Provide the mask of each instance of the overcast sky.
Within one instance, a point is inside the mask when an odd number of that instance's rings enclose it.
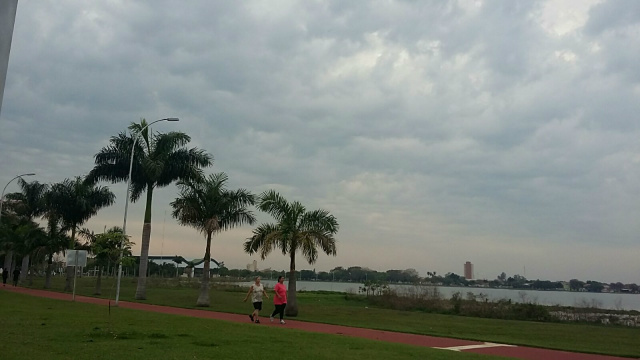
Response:
[[[142,118],[180,117],[180,122],[154,124],[153,131],[183,131],[192,137],[191,145],[207,150],[216,160],[207,173],[226,171],[231,189],[243,187],[256,193],[275,188],[289,200],[299,200],[309,209],[325,208],[339,219],[338,254],[336,257],[321,255],[314,266],[299,259],[298,269],[328,270],[336,266],[365,266],[377,270],[416,268],[424,276],[427,271],[463,273],[464,261],[472,261],[476,277],[493,279],[502,271],[533,279],[640,282],[640,1],[19,1],[0,123],[0,184],[4,186],[14,175],[33,171],[46,184],[87,173],[93,166],[93,156],[111,137]],[[174,185],[155,191],[150,254],[202,258],[205,246],[204,236],[172,219],[169,204],[178,193]],[[259,261],[259,268],[288,269],[288,259],[276,252],[264,262],[243,253],[242,243],[251,234],[251,226],[214,237],[211,255],[231,268],[242,268],[254,258]],[[110,185],[118,200],[114,206],[103,210],[85,226],[101,232],[105,226],[122,225],[126,187],[123,184]],[[144,209],[141,202],[129,207],[128,230],[139,254]],[[259,214],[260,222],[271,221],[269,215]],[[18,191],[15,182],[7,191]]]

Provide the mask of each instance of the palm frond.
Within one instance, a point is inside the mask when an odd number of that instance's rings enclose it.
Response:
[[[23,216],[29,219],[42,216],[46,210],[45,195],[48,191],[49,185],[40,183],[36,181],[30,182],[26,182],[24,179],[20,178],[18,182],[21,188],[21,192],[7,194],[6,197],[10,201],[7,206],[19,216]]]
[[[147,119],[142,118],[139,123],[132,122],[128,128],[133,136],[137,136],[140,137],[139,142],[146,147],[146,153],[150,153],[151,151],[152,144],[150,140],[150,129],[146,120]]]
[[[258,208],[262,211],[267,213],[273,216],[277,221],[282,221],[285,216],[290,213],[290,205],[285,198],[275,191],[273,190],[269,190],[260,194],[258,202]]]
[[[206,234],[210,234],[246,224],[252,224],[256,221],[253,213],[246,208],[255,202],[255,198],[251,193],[244,189],[232,191],[226,189],[226,183],[229,177],[224,173],[215,173],[199,182],[192,179],[185,179],[178,182],[179,196],[171,204],[173,210],[172,215],[183,225],[191,226]]]
[[[244,251],[250,254],[259,253],[263,259],[275,248],[279,248],[285,254],[293,256],[299,250],[306,260],[311,264],[317,260],[320,251],[333,256],[337,254],[335,235],[339,228],[336,218],[327,211],[320,209],[307,212],[305,207],[301,203],[296,201],[291,203],[287,202],[282,196],[273,190],[269,190],[260,195],[258,208],[270,214],[278,221],[276,225],[262,225],[254,230],[254,235],[244,243]]]
[[[115,136],[111,137],[109,145],[101,149],[94,157],[95,166],[87,176],[85,181],[91,184],[94,184],[100,181],[107,181],[113,183],[126,181],[129,175],[130,155],[134,140],[134,137],[123,132]],[[134,158],[134,167],[133,171],[132,182],[136,179],[135,173],[139,173],[139,161],[144,155],[144,151],[140,143],[137,143]]]
[[[168,154],[172,153],[185,146],[190,142],[191,138],[187,134],[180,132],[169,132],[167,133],[158,134],[155,139],[152,157],[156,157],[161,154]]]
[[[122,132],[115,136],[111,137],[109,145],[101,149],[95,156],[95,165],[85,180],[90,184],[94,184],[100,181],[119,182],[125,182],[131,176],[130,200],[135,203],[145,191],[158,187],[164,187],[177,180],[194,179],[199,180],[203,178],[201,167],[211,166],[212,157],[204,151],[195,148],[189,149],[183,148],[190,140],[189,136],[181,132],[159,133],[152,134],[144,118],[138,123],[132,123],[128,128],[130,133]],[[129,175],[129,168],[133,143],[137,139],[135,148],[131,173]]]
[[[178,149],[168,154],[162,163],[164,166],[156,168],[157,171],[155,181],[158,187],[164,187],[177,180],[183,180],[197,182],[204,180],[202,168],[211,166],[213,160],[211,156],[203,150],[193,148],[191,149]]]
[[[63,182],[52,185],[50,190],[47,195],[47,204],[53,214],[49,216],[56,216],[63,220],[67,226],[74,227],[82,224],[97,213],[101,208],[112,205],[115,200],[115,196],[107,187],[93,186],[79,177],[72,179],[65,179]]]
[[[247,239],[243,246],[246,253],[250,254],[260,253],[260,257],[264,260],[268,255],[273,250],[281,245],[277,240],[281,237],[276,224],[262,224],[253,230],[253,236]]]

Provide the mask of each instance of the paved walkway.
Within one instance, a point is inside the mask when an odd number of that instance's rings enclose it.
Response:
[[[263,318],[262,326],[275,326],[315,332],[357,337],[383,341],[457,351],[469,352],[533,360],[600,360],[629,359],[619,357],[578,353],[537,348],[456,339],[394,332],[360,328],[290,320],[286,320],[286,325],[282,325],[276,322],[271,323]],[[132,302],[120,301],[119,307],[124,308],[170,314],[237,322],[249,322],[247,315],[224,313],[205,310],[179,308]],[[0,289],[29,295],[68,301],[72,300],[71,294],[19,287],[5,286]],[[105,299],[81,296],[76,295],[75,301],[106,306],[112,301]]]

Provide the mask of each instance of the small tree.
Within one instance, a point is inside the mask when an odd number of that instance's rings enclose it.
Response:
[[[112,227],[105,232],[100,234],[95,234],[87,229],[81,230],[80,234],[84,237],[89,240],[91,253],[95,256],[96,265],[98,266],[98,271],[94,293],[96,295],[101,295],[101,283],[103,267],[110,263],[118,264],[121,250],[125,256],[131,256],[131,243],[123,233],[122,228],[118,227]]]

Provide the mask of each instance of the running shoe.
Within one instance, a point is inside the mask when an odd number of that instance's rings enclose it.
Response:
[[[254,318],[252,314],[250,315],[249,316],[252,322],[254,321]]]
[[[284,320],[280,320],[280,324],[285,324],[285,321]]]

